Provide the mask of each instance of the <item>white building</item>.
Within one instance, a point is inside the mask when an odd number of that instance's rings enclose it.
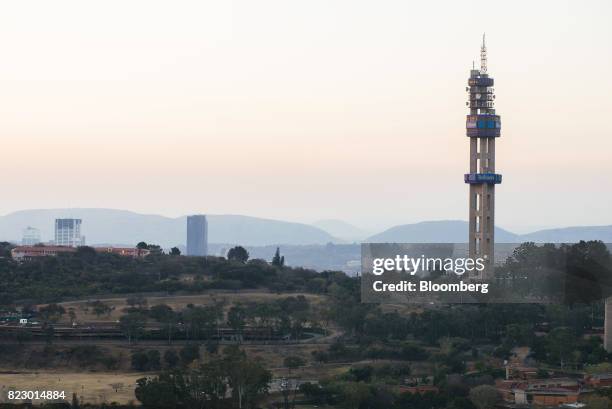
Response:
[[[55,219],[55,240],[54,242],[56,246],[61,246],[76,247],[85,245],[85,240],[83,236],[81,236],[81,219]]]
[[[30,246],[35,245],[41,243],[41,239],[40,230],[36,228],[28,226],[24,229],[23,230],[22,241],[22,245],[26,246]]]

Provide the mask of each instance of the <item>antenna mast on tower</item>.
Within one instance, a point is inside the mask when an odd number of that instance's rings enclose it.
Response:
[[[481,68],[480,70],[482,74],[486,74],[487,72],[487,51],[485,41],[485,33],[483,33],[483,39],[482,43],[480,57],[481,55]]]

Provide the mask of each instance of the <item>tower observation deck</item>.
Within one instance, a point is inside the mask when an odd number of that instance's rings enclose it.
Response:
[[[487,74],[487,53],[484,34],[481,49],[481,66],[479,70],[473,68],[470,72],[467,89],[470,100],[466,103],[470,109],[466,121],[466,132],[470,142],[470,173],[464,175],[464,180],[469,186],[469,255],[473,258],[485,258],[485,265],[484,276],[492,274],[494,261],[494,221],[495,185],[501,183],[503,175],[495,173],[495,139],[500,136],[501,124],[500,116],[495,114],[494,103],[494,79]]]

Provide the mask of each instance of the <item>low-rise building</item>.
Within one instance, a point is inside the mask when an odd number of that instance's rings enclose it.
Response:
[[[146,249],[135,248],[127,247],[95,247],[95,250],[100,253],[108,253],[115,254],[123,256],[136,257],[144,257],[150,254],[150,250]]]
[[[587,375],[585,378],[585,383],[593,388],[603,388],[612,387],[612,373],[603,373],[601,374],[597,374]]]
[[[532,404],[538,406],[557,407],[564,404],[568,404],[577,403],[580,395],[580,391],[572,391],[559,388],[549,388],[551,389],[531,390],[525,391],[527,401]]]
[[[544,407],[556,407],[566,404],[576,404],[583,395],[593,392],[587,388],[582,380],[567,378],[552,378],[550,379],[514,380],[506,380],[496,382],[496,387],[506,402],[516,405],[530,405]]]
[[[72,253],[77,251],[76,247],[60,246],[38,245],[34,246],[17,246],[11,250],[11,255],[13,259],[20,262],[30,260],[39,257],[56,256],[61,253]],[[108,253],[131,257],[145,257],[151,252],[146,249],[133,248],[127,247],[99,247],[93,249],[100,253]]]
[[[424,394],[429,392],[434,393],[438,393],[440,389],[436,386],[432,385],[429,385],[406,386],[403,385],[399,387],[399,389],[400,393],[404,393],[407,392],[413,394]]]
[[[26,261],[37,257],[56,256],[60,253],[69,253],[77,251],[74,247],[60,246],[47,246],[42,245],[38,246],[17,246],[11,250],[11,255],[14,260],[19,261]]]

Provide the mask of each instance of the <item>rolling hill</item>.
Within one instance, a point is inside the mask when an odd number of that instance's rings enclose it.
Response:
[[[368,237],[365,242],[414,243],[462,243],[467,241],[468,222],[459,220],[449,220],[447,221],[429,221],[411,224],[394,226],[378,234]],[[501,228],[496,228],[495,233],[497,242],[515,243],[518,239],[517,235]]]
[[[19,211],[0,217],[0,240],[19,242],[24,228],[30,226],[40,229],[43,242],[53,239],[54,219],[61,217],[82,218],[82,234],[86,236],[87,243],[124,244],[133,245],[140,241],[155,243],[168,247],[184,244],[186,235],[186,216],[172,218],[156,215],[146,215],[123,210],[82,208],[73,209],[44,209]],[[330,234],[316,227],[304,224],[236,215],[208,215],[209,243],[223,243],[253,246],[262,246],[278,244],[302,245],[313,244],[325,244],[335,240]]]

